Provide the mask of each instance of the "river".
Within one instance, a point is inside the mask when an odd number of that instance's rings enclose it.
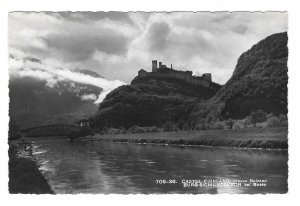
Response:
[[[241,149],[228,149],[193,147],[127,144],[121,144],[109,142],[71,142],[65,139],[39,139],[35,138],[33,152],[40,165],[40,169],[54,191],[59,194],[72,193],[72,194],[83,193],[106,194],[114,193],[123,194],[131,194],[140,193],[147,194],[188,193],[196,194],[205,193],[215,194],[220,193],[244,193],[248,194],[259,193],[287,193],[288,164],[288,156],[287,151],[280,151]]]

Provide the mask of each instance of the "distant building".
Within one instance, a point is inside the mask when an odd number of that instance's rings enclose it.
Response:
[[[91,125],[90,126],[90,121],[87,119],[84,119],[80,120],[76,122],[75,123],[76,126],[83,127],[88,127],[88,129]]]
[[[192,71],[178,71],[173,69],[171,63],[171,68],[169,68],[161,62],[160,61],[158,66],[157,64],[157,60],[152,60],[152,72],[148,72],[143,69],[139,70],[138,73],[138,78],[141,77],[145,77],[149,76],[154,77],[165,77],[169,78],[180,79],[185,81],[193,85],[200,85],[206,87],[208,87],[212,81],[212,78],[211,73],[205,73],[201,76],[194,76],[192,75]]]

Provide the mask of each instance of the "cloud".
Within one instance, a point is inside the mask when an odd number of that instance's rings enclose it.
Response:
[[[96,101],[97,100],[97,96],[94,94],[84,94],[86,95],[82,95],[81,98],[83,100],[92,100]]]
[[[130,13],[124,12],[117,12],[113,11],[105,12],[88,12],[82,11],[84,12],[61,12],[57,13],[53,12],[45,12],[49,15],[52,15],[60,17],[74,22],[81,21],[85,23],[90,22],[106,19],[109,19],[115,21],[121,22],[125,22],[129,24],[133,24],[134,23],[131,19]]]
[[[100,50],[106,53],[110,54],[114,54],[121,55],[127,52],[128,37],[114,32],[112,28],[108,28],[103,31],[102,30],[90,32],[88,28],[84,28],[86,26],[79,26],[83,28],[80,28],[75,26],[68,29],[77,35],[72,35],[60,33],[58,34],[52,35],[43,40],[47,43],[48,47],[59,55],[61,60],[69,62],[72,61],[81,61],[86,59],[90,57],[96,50]]]
[[[164,22],[158,22],[151,24],[151,25],[147,34],[149,36],[147,36],[149,43],[149,47],[150,51],[159,52],[164,51],[169,45],[168,37],[171,31],[170,32],[170,28],[168,24]]]
[[[126,83],[118,80],[110,81],[103,78],[99,78],[95,77],[85,74],[61,67],[58,67],[59,63],[56,61],[52,62],[48,59],[48,64],[42,63],[44,62],[35,61],[31,58],[24,58],[27,56],[23,53],[14,51],[17,53],[10,55],[9,62],[9,69],[11,78],[16,78],[31,77],[36,79],[43,80],[47,82],[47,86],[52,87],[56,85],[60,81],[70,81],[84,84],[91,85],[101,88],[102,91],[97,99],[95,96],[91,96],[92,94],[85,95],[81,97],[82,100],[86,100],[90,99],[95,100],[96,105],[97,104],[101,103],[107,94],[116,88]]]
[[[150,70],[152,59],[157,59],[168,65],[172,63],[174,68],[182,70],[190,70],[198,74],[205,72],[211,72],[214,81],[223,84],[229,79],[234,69],[239,56],[257,42],[274,33],[287,31],[287,13],[281,12],[183,12],[157,13],[133,12],[128,13],[120,12],[42,12],[38,13],[30,12],[14,12],[9,14],[9,47],[19,50],[44,62],[48,60],[57,61],[69,68],[79,68],[93,70],[104,76],[109,80],[120,80],[128,83],[136,76],[139,69]]]
[[[100,50],[109,54],[116,54],[121,55],[127,52],[127,45],[130,37],[135,34],[135,29],[128,22],[116,21],[106,18],[100,20],[88,21],[85,16],[78,13],[71,13],[70,16],[81,16],[81,21],[70,20],[70,18],[65,18],[57,13],[58,15],[54,13],[47,13],[43,12],[39,13],[20,12],[9,13],[9,43],[10,47],[27,51],[34,55],[38,55],[43,50],[47,50],[48,57],[54,57],[66,62],[81,61],[90,57],[96,50]]]

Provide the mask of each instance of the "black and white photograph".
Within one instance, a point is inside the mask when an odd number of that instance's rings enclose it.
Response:
[[[211,194],[286,194],[289,190],[288,141],[289,115],[288,106],[288,72],[289,50],[288,11],[195,11],[149,11],[16,11],[7,13],[9,114],[8,149],[8,190],[10,194]]]

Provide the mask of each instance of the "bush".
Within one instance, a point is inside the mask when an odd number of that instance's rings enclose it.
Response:
[[[284,127],[288,127],[288,120],[283,120],[285,121],[280,122],[280,126]]]
[[[233,124],[232,130],[233,128],[235,130],[245,128],[245,126],[243,122],[244,121],[238,120]]]
[[[248,127],[253,127],[254,125],[253,124],[253,120],[251,116],[247,116],[246,118],[242,120],[242,124],[243,123],[245,128]]]
[[[119,134],[119,130],[115,128],[110,128],[107,130],[107,134],[113,135],[118,134]]]
[[[179,121],[178,121],[177,126],[180,130],[184,130],[183,129],[186,123],[184,122],[186,121],[181,120]]]
[[[211,129],[217,130],[221,130],[226,128],[225,123],[218,121],[214,122],[212,122],[210,128]]]
[[[267,127],[267,122],[259,122],[261,123],[257,123],[256,126],[258,128],[262,128]]]
[[[132,127],[128,129],[127,133],[152,133],[161,132],[161,128],[160,130],[159,128],[155,126],[147,127],[140,127],[135,125],[135,126]]]
[[[10,131],[9,132],[8,139],[11,140],[16,140],[22,137],[22,133],[19,131],[12,131],[14,132]]]
[[[225,126],[225,128],[230,129],[232,129],[233,125],[235,122],[234,120],[230,119],[229,119],[224,122]]]
[[[267,114],[267,119],[273,116],[276,116],[272,113],[268,113],[270,114]]]
[[[162,128],[157,128],[158,132],[163,132],[165,130]]]
[[[205,123],[212,123],[210,122],[214,121],[214,117],[210,114],[208,115],[207,115],[205,119]]]
[[[262,110],[258,110],[256,111],[252,111],[250,117],[250,121],[254,127],[256,127],[256,123],[258,123],[266,121],[267,117],[266,113]]]
[[[279,116],[280,122],[283,122],[288,120],[286,115],[280,114]]]
[[[224,122],[218,121],[213,121],[209,123],[203,123],[205,122],[196,125],[196,130],[221,130],[226,128],[226,124]]]
[[[279,116],[280,122],[280,126],[285,127],[289,126],[288,125],[288,120],[287,115],[280,114]]]
[[[159,129],[155,126],[151,126],[153,127],[148,127],[147,133],[148,132],[152,133],[159,132]]]
[[[183,131],[190,131],[191,129],[188,123],[185,123],[182,128]]]
[[[14,140],[18,139],[22,137],[22,134],[19,127],[15,121],[11,118],[9,122],[9,128],[8,139],[10,140]]]
[[[175,123],[171,122],[166,122],[163,127],[163,131],[166,132],[179,131],[179,130],[176,125]]]
[[[133,126],[128,129],[128,133],[144,133],[147,131],[145,129],[136,125],[134,126]]]
[[[97,128],[93,128],[93,133],[97,134],[101,134],[101,131],[103,131]]]
[[[118,132],[120,134],[126,134],[127,132],[127,130],[123,127],[119,127]]]
[[[197,124],[195,129],[198,130],[206,130],[207,128],[206,129],[206,125],[203,121],[202,123]]]
[[[108,134],[108,129],[110,129],[106,126],[104,126],[101,131],[100,134],[105,135],[103,134]]]
[[[279,118],[275,116],[272,116],[267,119],[266,127],[279,127],[280,125],[280,119]]]

